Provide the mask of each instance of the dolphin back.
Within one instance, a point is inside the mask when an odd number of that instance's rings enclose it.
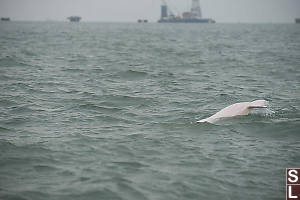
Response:
[[[249,108],[251,109],[252,108],[266,108],[267,106],[266,105],[266,101],[264,100],[257,100],[255,101],[254,101],[249,104]]]
[[[221,118],[235,117],[236,116],[248,115],[252,109],[257,108],[264,108],[268,107],[266,105],[267,102],[264,100],[255,100],[257,101],[247,102],[243,102],[234,104],[227,107],[221,110],[215,114],[207,118],[197,121],[198,122],[207,122],[212,123]]]

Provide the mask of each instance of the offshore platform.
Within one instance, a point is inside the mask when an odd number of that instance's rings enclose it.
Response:
[[[216,23],[216,21],[210,18],[203,18],[202,15],[200,4],[199,0],[192,0],[192,6],[190,11],[187,11],[182,14],[182,16],[179,15],[175,16],[171,10],[168,10],[168,6],[166,2],[166,1],[163,0],[163,4],[161,6],[161,17],[159,21],[158,19],[158,23]]]

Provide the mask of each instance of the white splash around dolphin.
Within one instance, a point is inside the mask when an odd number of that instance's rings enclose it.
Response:
[[[257,108],[267,108],[266,103],[268,102],[264,100],[255,100],[257,101],[249,102],[244,102],[236,103],[227,107],[224,108],[215,114],[207,118],[197,121],[198,122],[207,122],[212,123],[220,119],[233,117],[240,116],[248,115],[251,111],[252,109]]]

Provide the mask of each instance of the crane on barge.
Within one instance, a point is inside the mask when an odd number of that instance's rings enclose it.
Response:
[[[171,10],[168,11],[168,6],[165,0],[162,0],[161,11],[161,16],[160,20],[157,21],[160,23],[215,23],[215,20],[214,20],[210,18],[203,18],[199,0],[192,0],[192,6],[190,11],[187,11],[182,14],[182,16],[178,15],[179,16],[175,16]]]

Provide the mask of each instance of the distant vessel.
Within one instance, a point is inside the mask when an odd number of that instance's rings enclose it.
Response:
[[[67,18],[71,21],[69,22],[78,22],[82,19],[81,18],[80,16],[71,16]]]
[[[176,16],[171,12],[173,11],[168,11],[168,7],[165,1],[163,1],[163,5],[161,7],[161,16],[160,20],[157,21],[160,23],[216,23],[216,21],[210,18],[202,18],[202,14],[200,5],[199,0],[192,0],[192,6],[191,11],[187,11],[182,14],[182,18],[181,16]]]
[[[10,21],[10,18],[6,17],[2,17],[1,20],[2,21]]]
[[[141,23],[148,23],[148,20],[147,19],[141,20],[143,19],[138,19],[138,21],[136,22]]]
[[[300,24],[300,18],[296,18],[295,21],[296,24]]]

